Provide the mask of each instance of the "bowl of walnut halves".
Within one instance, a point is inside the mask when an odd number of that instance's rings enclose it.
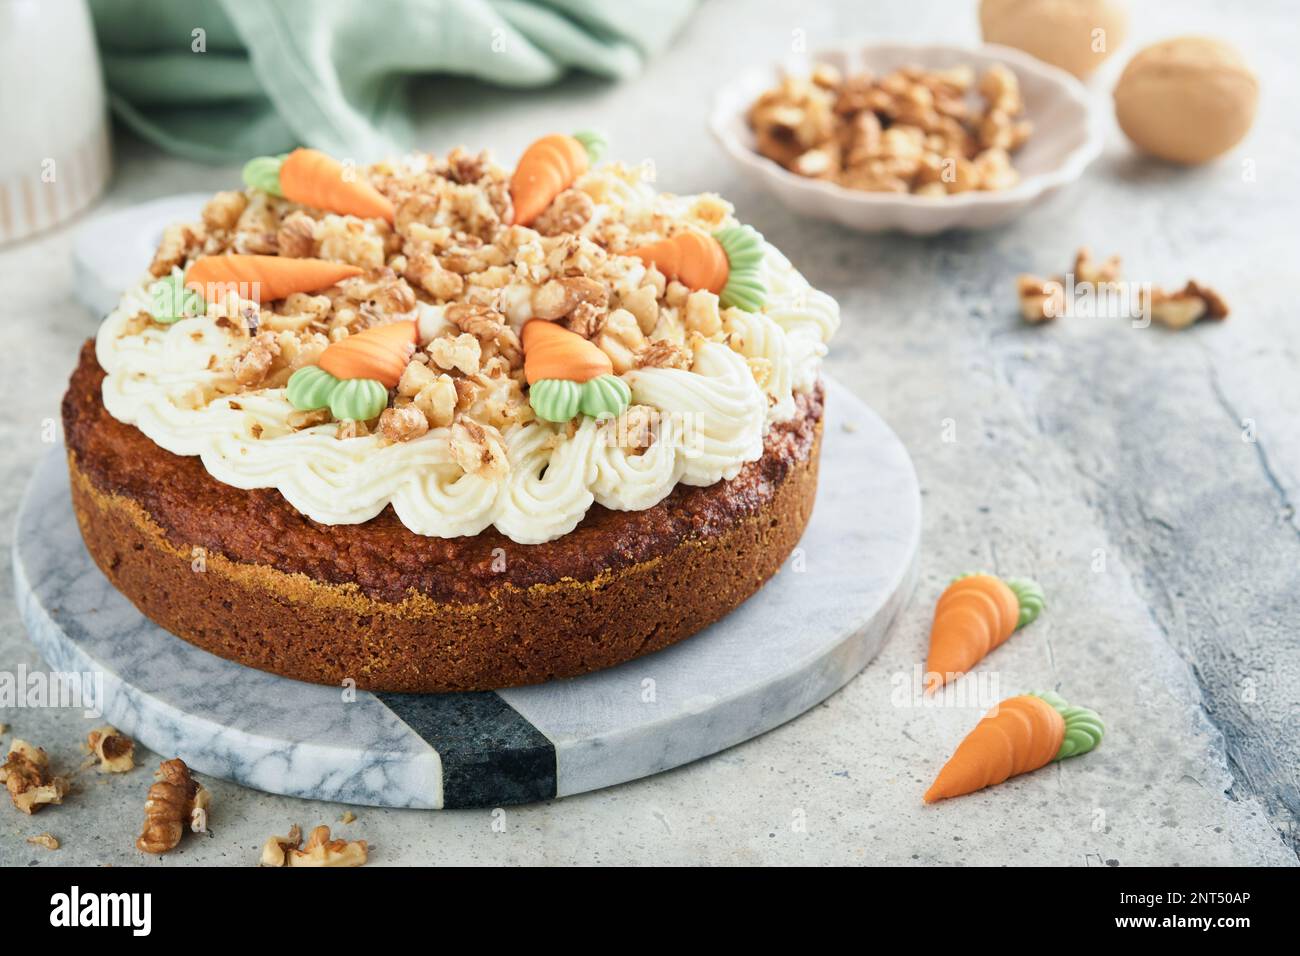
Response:
[[[739,76],[718,93],[711,119],[712,132],[743,173],[797,212],[866,232],[897,230],[915,234],[999,226],[1027,211],[1032,205],[1077,179],[1102,150],[1102,134],[1092,116],[1084,88],[1073,76],[1013,49],[992,44],[971,48],[881,42],[840,47],[793,60],[776,70],[754,70]]]

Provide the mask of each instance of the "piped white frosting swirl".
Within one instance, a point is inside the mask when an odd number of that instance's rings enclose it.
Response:
[[[499,478],[465,473],[452,454],[450,429],[439,427],[412,441],[390,443],[373,434],[341,440],[333,423],[296,430],[288,423],[293,410],[280,387],[208,399],[221,367],[237,354],[240,342],[204,316],[136,330],[130,323],[150,305],[146,283],[128,292],[98,332],[97,357],[106,374],[102,397],[110,415],[139,429],[162,448],[179,455],[197,455],[213,478],[237,488],[277,488],[296,510],[323,524],[358,524],[376,516],[390,503],[404,525],[417,534],[445,537],[473,535],[491,526],[520,544],[542,543],[571,532],[594,502],[615,510],[643,510],[661,501],[678,482],[701,486],[733,478],[746,463],[761,458],[766,428],[794,414],[794,392],[812,389],[826,342],[839,323],[835,300],[811,288],[780,253],[768,246],[765,266],[771,294],[763,313],[726,312],[726,342],[704,342],[696,348],[692,369],[639,368],[624,374],[634,404],[650,406],[660,412],[653,444],[639,452],[615,441],[619,423],[581,417],[573,429],[536,422],[512,426],[504,435],[509,470]],[[747,359],[765,359],[765,385],[760,387]],[[437,314],[423,317],[437,325]]]

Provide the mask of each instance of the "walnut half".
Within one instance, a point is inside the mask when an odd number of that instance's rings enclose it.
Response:
[[[210,793],[193,778],[187,765],[178,757],[162,762],[156,774],[156,781],[149,789],[145,806],[145,820],[142,833],[136,842],[137,848],[148,853],[160,854],[175,849],[188,825],[200,829],[206,829],[206,812],[210,802]]]

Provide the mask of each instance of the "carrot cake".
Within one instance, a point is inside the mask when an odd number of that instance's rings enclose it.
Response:
[[[650,167],[598,162],[599,136],[556,134],[530,145],[512,172],[466,150],[357,167],[307,149],[248,163],[244,188],[216,194],[196,221],[167,228],[148,272],[85,346],[62,406],[74,505],[87,548],[106,575],[142,612],[176,635],[226,659],[298,679],[378,690],[438,692],[500,688],[582,674],[664,648],[727,614],[776,573],[798,540],[813,508],[822,422],[821,358],[839,322],[838,308],[716,195],[677,196],[654,189]]]

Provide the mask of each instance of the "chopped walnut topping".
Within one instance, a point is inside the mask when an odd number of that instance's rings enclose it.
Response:
[[[646,405],[631,405],[620,418],[618,425],[618,436],[621,446],[626,450],[636,453],[643,452],[653,444],[658,426],[658,410]]]
[[[0,768],[0,779],[4,782],[14,804],[21,811],[30,815],[49,804],[60,804],[68,791],[68,783],[64,778],[50,775],[48,756],[44,750],[20,739],[14,739],[11,743],[6,762]]]
[[[604,308],[598,307],[589,302],[580,302],[573,310],[564,322],[569,330],[588,339],[595,337],[603,325],[608,313]]]
[[[412,405],[423,413],[430,427],[444,427],[451,424],[456,412],[458,397],[456,382],[449,375],[440,375],[423,387],[412,399]]]
[[[446,309],[446,318],[464,333],[474,336],[480,343],[481,361],[486,362],[497,356],[503,356],[510,365],[522,364],[522,347],[517,333],[506,323],[504,315],[492,308],[467,304],[452,304]]]
[[[689,370],[692,364],[691,358],[685,350],[678,346],[668,342],[659,341],[651,343],[636,356],[636,368],[671,368]]]
[[[206,826],[206,814],[210,801],[210,793],[193,778],[187,765],[178,757],[162,762],[155,776],[156,781],[149,789],[145,805],[145,819],[142,833],[136,842],[137,848],[144,852],[155,854],[168,852],[177,846],[187,826]]]
[[[260,865],[275,867],[351,867],[363,865],[367,861],[368,849],[366,841],[331,840],[329,827],[321,825],[312,830],[305,845],[300,847],[302,836],[300,827],[294,824],[286,837],[273,836],[268,839],[261,852]]]
[[[332,421],[332,416],[328,408],[322,408],[307,411],[295,410],[287,415],[286,422],[290,428],[297,431]]]
[[[426,348],[432,362],[442,369],[459,371],[466,375],[472,375],[479,371],[482,349],[478,339],[467,333],[462,333],[453,337],[445,336],[433,340]]]
[[[437,300],[448,300],[460,295],[464,290],[465,282],[462,276],[443,267],[432,253],[425,252],[409,255],[404,275],[406,279],[422,289]]]
[[[551,204],[535,221],[534,228],[544,236],[554,236],[564,233],[576,233],[591,220],[595,210],[595,204],[588,194],[576,189],[569,189],[560,193]]]
[[[235,361],[232,369],[235,380],[240,386],[249,387],[259,385],[268,375],[276,358],[280,353],[280,345],[274,332],[266,331],[257,334],[246,349]]]
[[[631,293],[623,297],[619,307],[628,310],[636,319],[637,324],[643,334],[647,335],[651,334],[658,323],[660,314],[657,290],[651,285],[642,285]]]
[[[90,731],[87,736],[86,747],[98,762],[100,771],[111,773],[121,773],[129,771],[134,768],[134,742],[111,726],[105,726]]]
[[[636,366],[638,354],[645,348],[646,340],[636,319],[631,312],[624,309],[617,309],[610,313],[595,343],[610,359],[615,374],[622,374]]]
[[[463,419],[452,426],[451,449],[454,460],[468,474],[479,475],[485,478],[498,478],[503,476],[509,467],[503,439],[497,429],[480,425],[469,419]]]
[[[225,191],[216,193],[204,206],[201,216],[205,229],[210,233],[227,232],[235,228],[248,203],[247,195],[240,191]]]
[[[534,291],[532,298],[533,314],[535,318],[554,320],[566,317],[581,303],[586,302],[605,309],[608,303],[608,293],[603,283],[585,276],[575,276],[553,279]]]
[[[292,258],[305,258],[314,257],[316,250],[316,221],[303,212],[294,212],[281,221],[277,234],[277,246],[279,255]]]
[[[419,438],[428,432],[429,424],[422,410],[412,404],[399,407],[386,408],[380,415],[378,427],[379,435],[391,442],[402,442]]]
[[[200,227],[187,224],[172,224],[165,228],[162,239],[150,266],[150,273],[157,278],[169,275],[173,269],[182,265],[200,251],[204,236]]]
[[[706,337],[717,335],[721,330],[721,318],[719,310],[719,298],[716,294],[706,290],[699,290],[691,293],[686,300],[685,328]]]

